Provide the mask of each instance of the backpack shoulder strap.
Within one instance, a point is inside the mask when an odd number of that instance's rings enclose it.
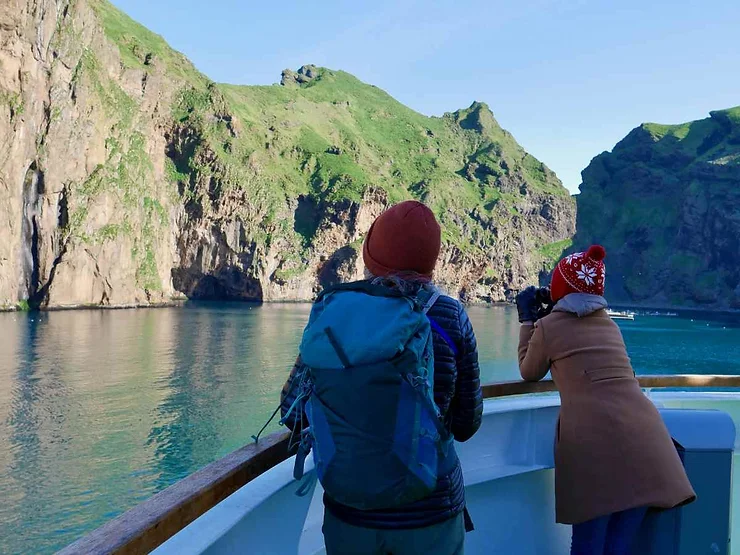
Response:
[[[440,291],[436,288],[424,286],[420,289],[415,298],[422,308],[422,312],[426,315],[436,302],[441,295]]]
[[[457,359],[459,355],[459,350],[455,344],[453,340],[445,330],[433,319],[427,315],[427,317],[433,330],[437,332],[440,336],[445,341],[452,351],[455,358]]]
[[[437,332],[451,349],[455,358],[459,357],[459,350],[450,336],[435,320],[428,315],[428,311],[433,307],[437,300],[441,297],[441,293],[435,288],[423,287],[417,296],[417,301],[424,304],[422,310],[427,317],[433,330]]]

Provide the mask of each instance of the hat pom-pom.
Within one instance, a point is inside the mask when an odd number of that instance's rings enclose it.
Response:
[[[599,245],[592,245],[587,252],[587,257],[595,261],[601,261],[606,257],[606,252],[603,246]]]

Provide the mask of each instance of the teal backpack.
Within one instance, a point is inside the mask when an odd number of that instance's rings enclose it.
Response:
[[[302,476],[305,456],[312,448],[317,475],[327,495],[335,502],[361,510],[391,508],[424,498],[435,490],[439,477],[447,475],[456,463],[453,440],[443,423],[433,397],[434,361],[431,324],[426,314],[439,296],[438,292],[423,287],[414,298],[405,295],[395,288],[364,281],[334,287],[322,293],[314,305],[300,345],[300,356],[307,369],[303,388],[309,427],[302,432],[295,473],[297,480]]]

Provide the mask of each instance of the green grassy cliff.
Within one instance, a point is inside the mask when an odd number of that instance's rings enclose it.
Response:
[[[213,83],[158,37],[103,0],[65,0],[61,9],[44,12],[47,19],[58,13],[55,24],[28,19],[9,23],[25,28],[18,41],[30,49],[38,41],[31,28],[43,29],[48,58],[20,60],[36,71],[40,67],[52,77],[45,81],[3,79],[0,72],[0,136],[23,149],[23,162],[6,169],[7,181],[26,180],[24,199],[11,211],[32,215],[14,237],[26,254],[15,262],[26,286],[3,292],[6,304],[29,300],[34,305],[153,303],[182,295],[195,298],[308,299],[327,284],[361,275],[358,249],[373,218],[391,203],[413,197],[430,204],[442,223],[445,242],[437,279],[453,293],[472,300],[501,300],[548,266],[574,230],[574,203],[553,172],[522,149],[482,102],[441,117],[426,117],[404,106],[383,91],[344,72],[310,66],[284,71],[280,85],[240,86]]]
[[[740,107],[730,109],[711,112],[709,118],[678,125],[644,124],[634,130],[609,153],[598,155],[583,172],[583,182],[578,200],[578,230],[575,241],[577,248],[592,242],[602,242],[608,250],[609,296],[616,301],[660,305],[682,305],[719,308],[740,308]]]

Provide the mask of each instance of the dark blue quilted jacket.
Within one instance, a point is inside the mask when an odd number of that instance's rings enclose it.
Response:
[[[461,303],[447,296],[441,296],[427,314],[433,322],[433,334],[435,363],[434,386],[435,400],[440,409],[447,427],[458,441],[462,442],[471,438],[480,427],[483,407],[476,340],[471,323]],[[464,487],[461,467],[459,462],[450,474],[440,479],[435,492],[422,500],[408,505],[385,510],[363,511],[338,504],[325,495],[324,500],[326,508],[336,517],[352,525],[369,528],[396,529],[418,528],[440,523],[461,513],[465,507]],[[284,416],[295,399],[294,378],[300,370],[301,364],[299,359],[283,389],[281,396],[281,411]],[[295,430],[298,423],[289,418],[286,425]]]

